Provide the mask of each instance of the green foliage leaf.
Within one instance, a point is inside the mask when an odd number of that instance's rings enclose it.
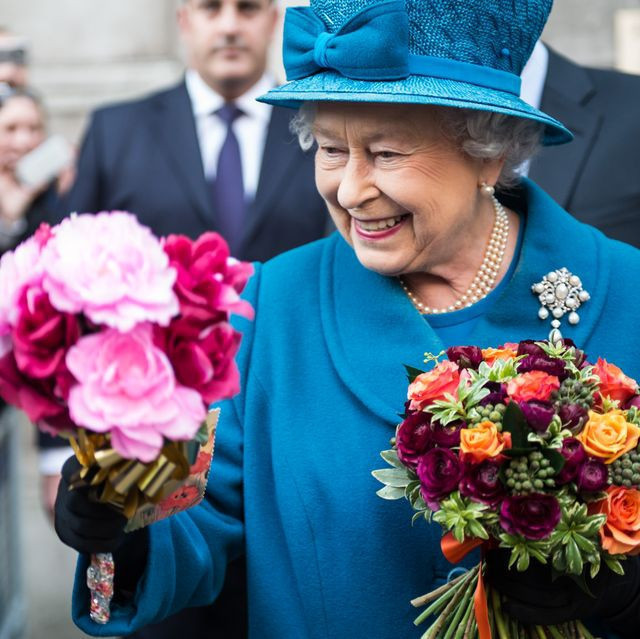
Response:
[[[565,459],[557,450],[550,448],[546,448],[541,451],[544,457],[549,460],[551,466],[557,475],[565,464]]]
[[[394,448],[389,450],[381,451],[380,455],[385,461],[393,467],[398,468],[402,468],[402,469],[406,468],[404,464],[399,460],[397,452]]]
[[[627,558],[622,555],[610,555],[606,553],[603,553],[602,557],[604,561],[608,568],[614,572],[619,575],[624,575],[624,569],[620,561]]]
[[[405,469],[393,468],[388,469],[374,470],[372,473],[373,477],[387,486],[402,488],[404,489],[413,479]]]
[[[375,492],[380,497],[386,500],[396,500],[405,497],[405,492],[404,488],[387,485]]]
[[[525,418],[520,407],[513,401],[508,404],[503,417],[502,424],[503,432],[510,432],[512,440],[512,447],[522,449],[529,448],[527,438],[527,436],[530,431]]]
[[[414,381],[416,377],[425,372],[425,371],[408,365],[404,365],[407,374],[407,378],[410,384]]]

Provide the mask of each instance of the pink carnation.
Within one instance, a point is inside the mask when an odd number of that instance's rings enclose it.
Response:
[[[137,323],[147,321],[167,325],[179,311],[178,301],[173,290],[176,275],[158,239],[131,214],[117,211],[108,213],[74,215],[64,220],[54,229],[54,233],[45,246],[42,257],[45,272],[43,283],[53,306],[62,312],[73,313],[83,312],[94,323],[106,325],[127,332]]]
[[[157,457],[163,445],[163,437],[172,440],[188,440],[193,438],[205,417],[206,411],[200,395],[194,390],[178,385],[168,358],[153,342],[151,324],[141,324],[126,334],[111,329],[81,338],[69,351],[66,360],[68,368],[80,383],[71,389],[69,397],[69,412],[75,423],[95,432],[110,433],[113,446],[124,457],[149,462]]]

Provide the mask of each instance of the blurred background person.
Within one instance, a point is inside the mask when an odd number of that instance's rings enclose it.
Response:
[[[26,183],[27,172],[20,173],[21,161],[41,146],[46,140],[45,116],[42,104],[35,94],[23,88],[12,88],[5,84],[0,86],[0,252],[11,249],[35,231],[41,223],[57,213],[61,193],[69,184],[68,167],[64,168],[52,178],[49,167],[41,163],[30,168],[29,179]]]
[[[26,86],[28,81],[27,54],[28,54],[26,40],[17,35],[12,33],[8,28],[0,25],[0,84],[7,84],[11,87],[17,88]]]
[[[522,97],[529,103],[563,122],[575,134],[571,144],[544,148],[531,162],[529,176],[544,189],[564,208],[578,219],[598,228],[611,237],[640,247],[640,117],[640,76],[604,69],[597,69],[579,65],[538,41],[522,75]]]

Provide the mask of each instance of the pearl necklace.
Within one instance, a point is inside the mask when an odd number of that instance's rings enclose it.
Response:
[[[402,287],[415,308],[422,314],[436,314],[452,312],[471,305],[486,297],[493,288],[498,273],[503,262],[509,233],[509,218],[502,205],[495,196],[491,197],[495,213],[495,221],[483,261],[468,289],[451,306],[440,308],[432,308],[422,303],[410,289],[402,277],[398,278]]]

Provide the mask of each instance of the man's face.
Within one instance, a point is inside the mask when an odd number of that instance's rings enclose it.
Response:
[[[268,48],[272,38],[277,17],[277,11],[271,0],[187,0],[178,11],[178,22],[187,52],[189,66],[199,73],[208,85],[227,99],[233,99],[245,92],[261,77],[266,67]]]

